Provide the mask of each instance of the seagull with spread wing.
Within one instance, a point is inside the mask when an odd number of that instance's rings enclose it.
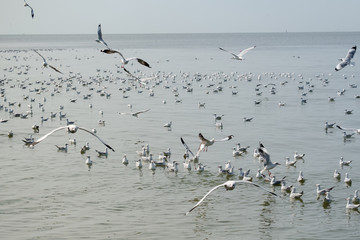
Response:
[[[101,52],[108,54],[112,54],[116,53],[120,55],[122,64],[122,68],[124,68],[125,65],[129,63],[129,61],[134,60],[136,60],[141,64],[149,68],[151,68],[149,64],[145,61],[142,59],[136,57],[126,58],[118,51],[110,49],[104,49],[106,50],[101,50]]]
[[[266,189],[255,183],[249,181],[239,180],[233,181],[231,180],[216,186],[206,193],[203,198],[196,203],[196,205],[191,208],[185,215],[187,215],[201,204],[205,199],[208,196],[214,191],[219,188],[223,186],[224,186],[226,190],[233,190],[235,187],[237,183],[241,183],[250,184],[253,186],[260,188],[269,193],[273,195],[277,196],[277,194],[271,191]]]
[[[350,49],[347,54],[345,58],[340,59],[341,62],[339,63],[338,64],[335,68],[336,71],[338,71],[342,69],[348,65],[354,65],[354,62],[351,62],[351,61],[355,54],[357,47],[356,45]]]
[[[102,37],[101,24],[100,25],[99,23],[97,32],[98,36],[98,39],[95,40],[96,42],[104,44],[108,49],[110,49],[106,42],[104,41]]]
[[[251,50],[255,48],[257,46],[254,46],[243,50],[241,50],[239,54],[235,54],[224,49],[220,47],[219,48],[220,50],[230,53],[233,57],[233,59],[238,60],[244,60],[244,57],[243,56]]]
[[[199,137],[201,142],[200,144],[196,155],[200,155],[198,154],[202,151],[207,151],[208,147],[209,146],[213,145],[216,141],[217,142],[227,141],[233,138],[235,136],[231,135],[227,136],[227,137],[222,139],[216,140],[213,138],[210,140],[206,139],[201,133],[199,133]]]
[[[52,66],[48,64],[43,56],[35,50],[32,50],[39,55],[43,60],[43,67],[49,67],[56,71],[57,72],[62,74],[63,73],[59,71],[59,70]]]
[[[29,7],[31,10],[31,15],[33,19],[34,17],[34,13],[33,8],[25,1],[27,0],[24,0],[24,7]]]
[[[39,143],[52,134],[60,130],[65,129],[69,132],[67,133],[76,133],[78,129],[79,130],[82,130],[94,136],[95,137],[108,148],[112,150],[112,151],[116,151],[114,149],[107,144],[95,134],[91,131],[81,127],[79,127],[76,125],[72,124],[72,125],[63,126],[55,129],[38,139],[31,143],[31,146],[34,146]]]
[[[149,111],[151,109],[149,109],[145,110],[136,112],[130,112],[120,113],[118,114],[125,115],[130,115],[136,117],[138,117],[139,114],[144,113]]]

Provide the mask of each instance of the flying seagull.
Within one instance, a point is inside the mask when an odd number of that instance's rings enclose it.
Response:
[[[214,191],[219,188],[223,186],[224,186],[226,190],[233,190],[235,187],[237,183],[243,183],[250,184],[253,186],[258,187],[271,194],[277,196],[277,194],[264,188],[257,184],[249,181],[239,180],[233,181],[231,180],[216,186],[206,193],[202,199],[196,203],[196,205],[191,208],[185,215],[187,215],[201,204],[205,199],[208,196]]]
[[[27,0],[24,0],[24,7],[29,7],[31,10],[31,15],[33,19],[34,17],[34,13],[33,8],[29,5],[28,4],[26,1]]]
[[[43,60],[43,67],[49,67],[56,71],[57,72],[63,74],[63,73],[59,71],[59,70],[52,66],[48,64],[43,56],[35,50],[32,50],[39,55]]]
[[[345,58],[340,59],[341,62],[339,63],[338,64],[335,68],[336,71],[338,71],[345,67],[345,66],[350,65],[355,65],[353,64],[355,63],[351,62],[351,60],[354,56],[357,48],[356,45],[350,49],[347,54]]]
[[[131,115],[135,117],[138,117],[139,114],[144,113],[149,111],[151,109],[149,109],[145,110],[136,112],[132,112],[120,113],[118,114],[125,115]]]
[[[120,55],[121,56],[121,60],[123,65],[122,66],[123,69],[125,65],[129,63],[129,61],[134,60],[136,60],[141,64],[149,68],[151,68],[149,64],[145,61],[141,59],[136,57],[126,58],[118,51],[110,49],[104,49],[106,50],[101,50],[101,52],[108,54],[112,54],[116,53]]]
[[[65,129],[70,133],[76,133],[78,129],[79,130],[82,130],[89,133],[90,134],[94,136],[102,143],[108,148],[112,150],[112,151],[116,151],[114,149],[107,144],[105,142],[92,132],[91,131],[81,127],[76,126],[78,125],[73,124],[71,125],[63,126],[55,129],[45,135],[30,144],[33,146],[39,143],[46,138],[52,134],[60,130]]]
[[[241,50],[239,54],[235,54],[224,49],[220,47],[219,48],[220,50],[230,53],[232,56],[233,54],[233,59],[238,60],[244,60],[243,56],[248,52],[256,47],[257,46],[254,46],[243,50]]]
[[[98,27],[98,32],[97,30],[98,37],[99,38],[95,40],[96,42],[104,44],[108,49],[110,49],[106,42],[104,41],[102,37],[101,24],[99,24]]]
[[[196,155],[199,155],[200,152],[204,150],[205,151],[207,151],[208,146],[210,146],[214,144],[216,142],[227,141],[233,138],[233,135],[230,135],[225,138],[217,140],[216,141],[213,137],[211,140],[206,139],[201,133],[199,133],[199,137],[201,142],[200,144]]]

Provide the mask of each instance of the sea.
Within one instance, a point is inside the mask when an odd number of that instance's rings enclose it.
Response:
[[[335,67],[352,47],[360,43],[360,32],[298,33],[157,34],[136,34],[102,35],[110,48],[119,51],[126,57],[138,57],[149,63],[150,69],[132,60],[125,67],[133,76],[124,72],[119,54],[106,54],[100,51],[107,47],[95,41],[97,35],[0,35],[0,120],[0,147],[1,151],[0,178],[0,239],[26,239],[237,239],[356,239],[359,235],[360,211],[346,209],[346,198],[354,195],[355,190],[360,189],[359,134],[344,140],[342,129],[325,127],[325,121],[346,128],[360,128],[359,74],[358,55],[353,58],[355,64],[336,72]],[[304,194],[300,200],[291,200],[289,194],[261,179],[255,177],[257,170],[264,166],[253,154],[260,142],[267,148],[272,162],[281,163],[270,172]],[[198,172],[193,162],[191,171],[183,168],[185,149],[181,137],[193,153],[197,152],[200,143],[199,132],[207,139],[219,140],[233,134],[230,141],[217,141],[199,154],[199,161],[206,166],[204,172]],[[162,152],[172,151],[168,163],[178,162],[178,171],[174,172],[165,167],[148,170],[149,163],[144,160],[142,169],[136,167],[139,154],[147,144],[155,161]],[[55,129],[66,126],[66,119],[74,121],[77,126],[92,131],[116,151],[109,151],[107,158],[98,156],[96,150],[105,152],[105,147],[96,137],[80,129],[75,133],[69,133],[64,129],[56,131],[33,147],[24,144],[24,138],[31,136],[37,139]],[[221,186],[215,190],[193,211],[185,215],[208,191],[228,180],[238,180],[239,169],[249,170],[253,182],[279,195],[275,196],[249,184],[237,183],[235,190],[227,190]],[[316,183],[323,188],[335,187],[331,192],[332,202],[324,206],[322,197],[316,195]],[[221,51],[219,47],[236,54],[252,46],[257,46],[245,55],[242,61],[234,60],[229,52]],[[218,167],[230,161],[235,170],[233,175],[219,174]],[[290,168],[285,165],[285,156],[293,160],[294,151],[306,155]],[[247,153],[233,158],[233,149],[239,142],[242,147],[249,146]],[[47,62],[64,74],[42,67],[42,59],[34,50],[41,54]],[[339,166],[340,157],[351,162],[350,166]],[[79,151],[88,142],[91,148],[84,155]],[[296,180],[301,170],[306,181],[301,184]],[[352,185],[343,183],[346,172],[352,180]],[[58,151],[55,145],[62,146],[68,144],[67,152]],[[341,180],[334,179],[333,174],[336,169],[341,173]],[[127,114],[150,109],[137,117]],[[129,159],[128,166],[121,163],[124,155]],[[84,163],[88,155],[93,162],[91,166]],[[217,125],[213,114],[222,116]],[[33,125],[39,125],[39,133],[32,130]],[[171,129],[163,126],[171,121]],[[243,122],[244,117],[253,119],[248,122]],[[345,114],[345,110],[353,110],[352,114]],[[13,131],[13,137],[8,137],[8,131]],[[60,112],[67,115],[60,120]],[[51,113],[58,114],[51,119]],[[69,141],[75,139],[76,145]]]

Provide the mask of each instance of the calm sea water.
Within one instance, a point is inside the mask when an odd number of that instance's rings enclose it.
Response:
[[[150,89],[136,87],[121,69],[119,56],[101,54],[102,46],[94,41],[95,35],[0,36],[0,78],[4,83],[5,95],[0,99],[0,103],[18,113],[26,113],[32,104],[34,115],[26,119],[18,118],[3,109],[0,113],[0,117],[10,121],[1,124],[0,140],[1,152],[0,237],[4,239],[178,239],[350,239],[359,236],[358,224],[360,216],[358,211],[347,211],[345,199],[359,189],[358,136],[344,142],[341,131],[335,128],[324,131],[324,121],[334,122],[345,127],[359,127],[360,102],[354,96],[360,93],[358,88],[350,88],[348,84],[358,84],[359,66],[349,66],[338,72],[333,71],[340,57],[344,57],[349,49],[360,42],[360,33],[256,33],[244,34],[103,35],[109,46],[129,57],[138,56],[149,62],[152,68],[148,69],[136,63],[126,67],[137,76],[160,76],[148,85],[155,92],[153,97],[149,96]],[[221,188],[211,194],[204,203],[187,216],[183,215],[211,188],[226,181],[226,177],[218,174],[217,166],[231,161],[235,168],[250,169],[253,177],[261,164],[251,155],[260,140],[271,153],[271,159],[282,164],[271,172],[279,178],[286,176],[286,182],[305,192],[302,201],[292,201],[277,188],[254,178],[254,182],[273,190],[283,197],[279,198],[266,194],[251,186],[240,185],[231,192]],[[67,125],[58,116],[41,124],[41,116],[48,118],[51,112],[59,112],[59,105],[64,105],[63,113],[80,126],[90,129],[96,128],[99,136],[116,150],[106,158],[98,158],[95,149],[104,151],[104,146],[92,136],[80,131],[72,135],[60,130],[31,149],[23,145],[22,139],[30,134],[37,138],[57,127]],[[216,143],[200,155],[200,161],[206,165],[206,172],[184,171],[182,167],[184,148],[179,140],[182,136],[193,151],[197,150],[199,131],[207,138],[222,138],[233,133],[234,139],[227,142]],[[178,174],[159,168],[153,173],[145,162],[142,171],[135,168],[136,153],[144,144],[148,144],[156,160],[159,153],[171,148],[171,159],[180,162]],[[316,197],[315,186],[318,182],[324,187],[336,186],[332,192],[333,201],[326,209]],[[230,54],[220,51],[218,46],[234,52],[254,45],[258,46],[245,56],[245,61],[233,61]],[[38,49],[48,62],[66,74],[61,75],[51,70],[41,68],[41,59],[30,49]],[[297,163],[296,167],[286,167],[284,158],[293,156],[294,151],[306,154],[304,160]],[[237,143],[250,147],[250,152],[242,157],[232,158],[232,149]],[[58,152],[54,145],[64,145],[70,138],[76,138],[77,145],[69,145],[68,153]],[[129,111],[128,104],[132,104],[133,111],[152,109],[136,118],[118,113]],[[215,128],[213,113],[224,114],[222,129]],[[339,157],[353,161],[350,167],[339,168]],[[295,181],[301,169],[307,181],[302,186]],[[80,149],[88,141],[92,149],[86,154],[81,156]],[[65,78],[77,74],[77,78],[59,85],[58,77]],[[342,182],[347,171],[352,179],[352,186],[347,186]],[[332,178],[335,168],[342,172],[342,180],[336,181]],[[90,155],[95,164],[89,169],[85,163],[86,155]],[[270,94],[270,86],[262,86],[270,83],[275,83],[276,94]],[[130,162],[127,167],[120,162],[125,153]],[[255,86],[261,84],[262,96],[256,96]],[[40,125],[40,133],[33,133],[31,128],[35,124]],[[111,97],[100,96],[97,89],[111,93]],[[170,130],[162,126],[170,120],[174,123]],[[354,109],[353,115],[344,115],[344,109]],[[244,123],[242,117],[254,117],[252,122]],[[301,97],[308,99],[308,104],[300,104]],[[8,138],[7,133],[12,128],[14,138]],[[194,88],[192,92],[186,92],[184,85]],[[178,88],[179,96],[174,97],[173,88]],[[224,89],[216,94],[213,90],[220,86]],[[198,108],[198,102],[205,102],[205,108]],[[337,95],[337,91],[347,89],[344,95]],[[33,92],[35,88],[43,88],[40,94]],[[82,99],[85,94],[92,94],[89,100]],[[98,120],[105,120],[105,126],[98,125]],[[336,97],[335,102],[329,102],[327,97]],[[277,106],[280,101],[287,103],[284,107]],[[253,100],[262,100],[261,104],[255,105]],[[241,75],[253,76],[249,80]],[[69,99],[78,99],[72,104]],[[13,107],[8,102],[17,102]],[[43,104],[43,112],[38,104]]]

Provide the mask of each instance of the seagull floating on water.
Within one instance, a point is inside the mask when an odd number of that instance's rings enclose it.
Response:
[[[266,189],[255,183],[248,181],[241,180],[237,180],[235,181],[228,181],[219,185],[216,186],[206,193],[203,198],[196,203],[196,205],[191,208],[185,215],[187,215],[201,204],[205,199],[207,197],[214,191],[219,188],[223,186],[224,186],[226,190],[233,190],[235,187],[237,183],[241,183],[250,184],[253,186],[260,188],[269,193],[273,195],[278,196],[277,194],[271,191]]]
[[[95,134],[88,130],[84,128],[80,127],[79,127],[76,125],[72,124],[72,125],[63,126],[55,129],[45,135],[41,137],[35,141],[32,142],[31,145],[34,146],[39,143],[46,138],[52,134],[60,130],[65,129],[69,132],[67,133],[76,133],[78,129],[86,132],[94,136],[95,137],[108,148],[112,150],[112,151],[116,151],[114,149],[107,144]]]
[[[325,195],[326,192],[330,192],[334,187],[334,186],[329,188],[323,189],[321,189],[320,184],[316,184],[317,190],[316,188],[317,194],[318,195]]]

